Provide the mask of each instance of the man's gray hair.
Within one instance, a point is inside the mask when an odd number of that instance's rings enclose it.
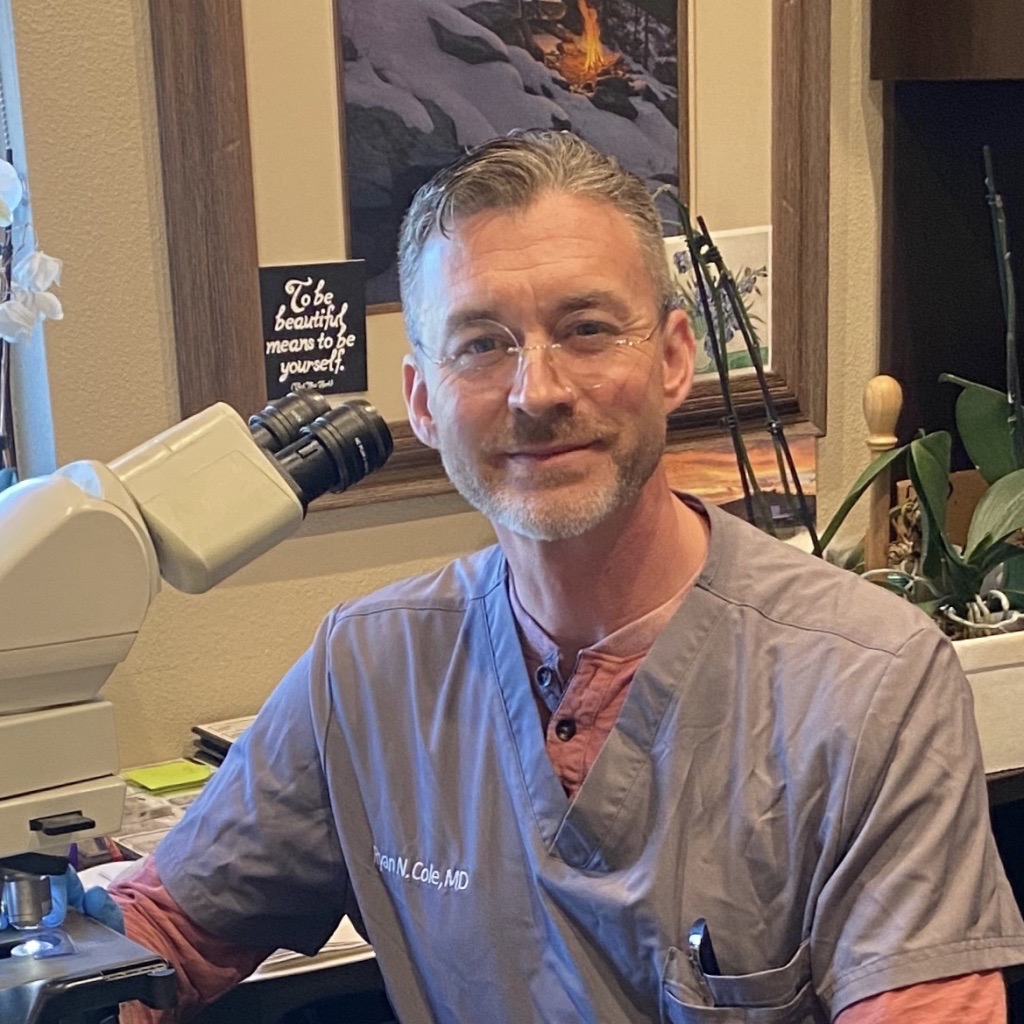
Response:
[[[661,219],[644,181],[619,166],[615,159],[604,154],[568,131],[520,129],[471,149],[458,160],[442,170],[418,190],[403,221],[398,248],[398,272],[407,332],[414,346],[422,341],[423,306],[417,288],[423,248],[435,232],[447,237],[459,221],[484,211],[524,209],[545,192],[558,191],[609,202],[625,216],[635,232],[660,311],[668,308],[674,293],[663,241]]]

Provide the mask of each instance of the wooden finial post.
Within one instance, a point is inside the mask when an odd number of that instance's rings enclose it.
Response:
[[[868,430],[866,442],[873,458],[897,445],[895,429],[902,406],[902,390],[899,382],[890,376],[880,375],[871,379],[865,387],[863,397],[863,411]],[[890,488],[890,474],[884,471],[875,479],[870,489],[869,523],[865,541],[865,570],[884,568],[888,563]]]

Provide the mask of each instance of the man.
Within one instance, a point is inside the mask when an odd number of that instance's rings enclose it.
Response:
[[[569,133],[529,132],[485,144],[418,193],[403,229],[399,271],[412,354],[404,362],[404,389],[412,429],[440,453],[453,484],[493,522],[499,546],[337,609],[186,817],[136,879],[115,889],[131,935],[170,958],[182,973],[185,1006],[214,997],[278,945],[313,953],[347,912],[372,942],[399,1020],[417,1022],[819,1021],[992,1022],[1006,1018],[1000,968],[1024,959],[1024,930],[992,843],[970,695],[949,645],[918,612],[702,503],[672,494],[660,465],[667,413],[685,399],[693,374],[693,339],[684,314],[674,308],[658,218],[642,184]]]

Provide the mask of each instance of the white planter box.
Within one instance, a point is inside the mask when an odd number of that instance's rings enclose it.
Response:
[[[973,690],[977,723],[980,737],[985,771],[991,773],[1024,766],[1024,631],[954,642],[954,647]]]

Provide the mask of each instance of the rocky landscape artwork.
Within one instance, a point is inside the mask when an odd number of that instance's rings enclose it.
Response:
[[[376,306],[399,300],[394,256],[401,219],[416,188],[470,146],[517,127],[543,127],[573,131],[648,181],[652,189],[665,185],[680,187],[678,18],[684,4],[670,0],[337,0],[342,42],[341,63],[350,257],[366,260],[367,302]]]

